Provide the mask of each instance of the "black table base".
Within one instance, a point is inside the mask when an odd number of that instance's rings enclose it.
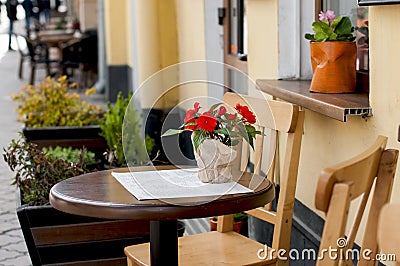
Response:
[[[165,220],[163,221],[150,221],[150,242],[151,266],[164,265],[178,265],[178,245],[177,224],[177,220]]]

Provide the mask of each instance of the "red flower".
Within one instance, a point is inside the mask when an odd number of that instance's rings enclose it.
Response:
[[[256,118],[254,114],[249,109],[247,106],[241,106],[239,103],[238,105],[237,103],[236,108],[238,111],[243,117],[246,120],[251,124],[254,124],[256,122]]]
[[[199,102],[195,102],[194,105],[194,109],[197,113],[201,107],[200,108],[200,103]]]
[[[221,106],[218,111],[218,114],[216,115],[220,116],[224,115],[227,111],[225,107],[223,106]]]
[[[211,116],[209,112],[205,112],[196,120],[198,127],[206,131],[211,132],[214,130],[217,124],[217,120],[215,117]]]
[[[235,120],[236,118],[236,114],[228,114],[228,120]]]
[[[196,124],[189,124],[191,125],[187,125],[183,128],[189,130],[193,130],[193,131],[198,129],[198,125]],[[195,120],[193,117],[192,119],[184,123],[191,123],[195,122]]]
[[[198,112],[194,109],[189,109],[186,113],[186,117],[184,119],[184,123],[186,123],[193,119],[194,119],[194,115]]]
[[[186,113],[186,117],[184,119],[184,123],[186,123],[193,119],[195,114],[198,112],[201,107],[200,108],[200,104],[199,102],[195,102],[194,105],[194,109],[189,109]]]

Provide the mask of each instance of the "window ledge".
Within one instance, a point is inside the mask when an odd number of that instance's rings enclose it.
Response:
[[[369,94],[364,92],[354,93],[334,94],[314,93],[310,92],[309,89],[311,81],[297,80],[271,80],[259,79],[256,82],[261,91],[281,99],[298,105],[332,118],[345,122],[347,121],[347,115],[372,116],[372,110],[369,104]]]

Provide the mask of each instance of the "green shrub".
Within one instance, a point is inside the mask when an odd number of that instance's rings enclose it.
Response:
[[[148,151],[153,149],[155,141],[147,135],[144,141],[141,135],[141,117],[134,108],[130,107],[129,103],[132,96],[132,93],[125,99],[120,91],[114,106],[108,103],[108,110],[105,112],[103,121],[100,125],[102,132],[99,134],[104,137],[107,143],[109,149],[108,152],[107,160],[111,166],[126,166],[127,163],[124,155],[131,160],[137,165],[142,165],[148,162]],[[123,145],[123,125],[130,130],[125,132],[125,134],[129,134],[129,139],[125,143],[125,148]],[[125,115],[127,118],[124,125]]]
[[[13,100],[19,103],[17,108],[18,114],[18,121],[23,122],[26,127],[33,127],[72,126],[79,126],[99,124],[102,118],[103,109],[98,105],[94,105],[90,103],[83,101],[77,93],[70,92],[74,85],[69,83],[65,75],[57,80],[53,79],[49,77],[45,78],[43,82],[37,86],[27,85],[19,93],[12,96]]]
[[[51,147],[47,148],[46,147],[42,148],[42,151],[46,154],[50,155],[54,158],[60,158],[65,160],[66,162],[73,163],[78,161],[82,153],[82,149],[74,149],[71,147],[67,147],[69,148],[63,147],[58,146],[54,148]],[[93,152],[87,151],[84,154],[84,161],[86,165],[94,164],[95,162],[95,155]]]
[[[65,179],[85,173],[86,165],[85,159],[86,150],[81,150],[81,151],[76,162],[68,162],[61,158],[56,158],[38,149],[36,144],[29,143],[22,139],[18,140],[13,139],[9,146],[3,149],[4,151],[3,156],[5,161],[13,172],[15,173],[13,184],[18,186],[20,190],[23,203],[31,205],[43,205],[48,204],[49,198],[49,193],[52,186]]]

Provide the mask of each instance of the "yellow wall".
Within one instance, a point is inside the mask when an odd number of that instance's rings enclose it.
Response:
[[[105,23],[106,53],[108,65],[127,65],[129,57],[128,56],[128,39],[127,28],[131,26],[128,25],[127,14],[126,10],[129,8],[128,1],[130,0],[106,0],[104,1]]]
[[[132,1],[128,1],[126,7],[126,23],[127,25],[126,30],[127,60],[127,65],[133,68],[134,64],[133,53],[133,27],[132,5]]]
[[[389,136],[388,147],[400,149],[400,145],[397,141],[397,129],[400,123],[400,77],[397,66],[400,59],[400,51],[397,46],[400,41],[400,35],[396,33],[396,25],[400,25],[400,5],[370,7],[369,21],[370,29],[370,101],[374,116],[366,119],[359,117],[352,117],[345,123],[332,119],[306,109],[304,130],[296,198],[315,211],[314,196],[318,175],[321,169],[357,154],[373,143],[378,134]],[[278,67],[277,58],[278,54],[277,41],[277,19],[278,9],[275,1],[266,1],[248,0],[249,44],[249,73],[252,79],[265,78],[273,78],[277,76]],[[400,181],[396,180],[392,196],[392,201],[400,202]],[[363,232],[365,227],[361,227],[359,232]],[[350,217],[355,214],[352,210]],[[361,233],[356,239],[360,240]],[[396,178],[400,178],[399,173]]]
[[[399,69],[400,51],[398,47],[400,40],[400,36],[396,27],[400,22],[400,5],[393,5],[389,6],[378,6],[370,7],[369,15],[370,35],[370,77],[371,87],[370,100],[374,115],[373,123],[370,127],[371,129],[389,137],[388,147],[400,149],[400,145],[397,139],[397,131],[400,124],[400,91],[399,87],[400,81]],[[392,201],[400,202],[400,168],[398,167],[392,197]]]
[[[268,78],[273,79],[278,77],[278,21],[278,0],[261,1],[257,0],[247,0],[248,39],[248,74],[252,79],[261,78]]]
[[[141,84],[148,78],[159,71],[168,66],[178,62],[177,26],[176,23],[175,4],[175,0],[148,0],[144,1],[136,1],[136,15],[135,13],[137,38],[135,41],[137,52],[139,56],[137,69],[139,74],[139,84]],[[150,88],[146,88],[141,91],[141,103],[143,108],[149,108],[153,107],[160,108],[165,108],[175,105],[178,98],[176,90],[164,94],[168,88],[165,85],[164,77],[162,77]],[[160,99],[157,98],[162,95],[164,96]]]
[[[196,60],[205,60],[206,58],[205,36],[204,7],[204,0],[193,0],[189,1],[185,0],[176,0],[177,10],[178,39],[179,53],[179,60],[180,62]],[[201,83],[193,83],[180,87],[179,98],[181,101],[192,97],[203,96],[207,95],[207,84]],[[186,72],[180,71],[181,79],[185,79]],[[206,68],[199,71],[206,71]]]
[[[205,44],[204,13],[204,4],[203,0],[147,0],[145,1],[136,1],[136,12],[135,16],[137,28],[137,39],[135,42],[137,46],[138,60],[139,83],[143,82],[150,76],[167,67],[177,63],[192,60],[202,60],[206,59]],[[151,88],[147,88],[141,92],[141,101],[142,107],[147,108],[153,107],[160,108],[166,108],[175,106],[180,101],[198,95],[206,95],[207,91],[206,85],[200,84],[188,85],[172,89],[167,92],[168,87],[165,85],[171,83],[171,78],[176,84],[185,73],[178,71],[175,76],[171,75],[160,78]],[[162,99],[158,99],[161,94]],[[156,101],[156,106],[153,106]]]

